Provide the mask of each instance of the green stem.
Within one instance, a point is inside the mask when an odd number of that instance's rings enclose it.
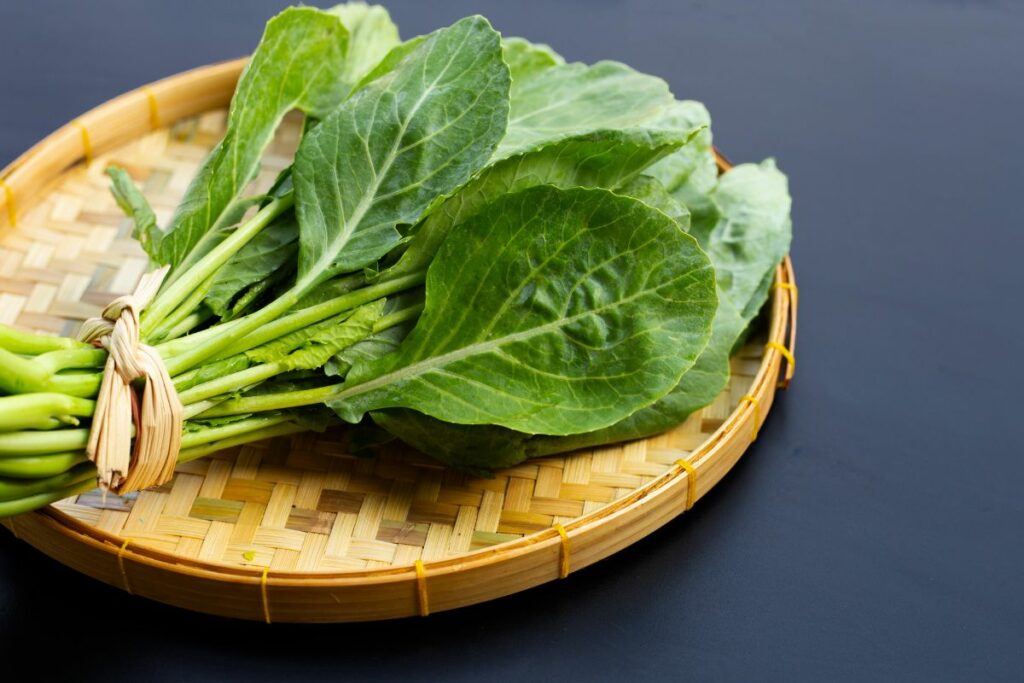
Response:
[[[168,331],[167,339],[174,340],[186,335],[192,330],[214,316],[213,312],[206,308],[199,312],[193,312]]]
[[[96,468],[91,462],[80,464],[65,472],[46,477],[35,479],[12,478],[8,479],[0,478],[0,501],[9,501],[32,496],[49,491],[58,490],[89,480],[94,482],[96,475]]]
[[[231,399],[219,403],[204,412],[191,412],[190,416],[199,415],[204,418],[254,413],[320,404],[340,391],[342,383],[322,387]],[[423,304],[417,304],[384,316],[376,322],[373,329],[375,334],[419,316],[423,308]],[[233,389],[243,385],[238,382],[227,382],[226,386]],[[195,388],[199,389],[208,385],[204,384]]]
[[[88,442],[89,429],[83,428],[46,431],[25,431],[5,433],[0,433],[0,458],[7,457],[22,457],[83,450]]]
[[[95,481],[89,480],[72,485],[60,490],[46,493],[42,493],[16,500],[0,502],[0,518],[12,516],[29,512],[69,497],[90,491],[95,485]]]
[[[84,452],[68,452],[66,453],[57,453],[41,456],[33,456],[21,458],[0,458],[0,476],[31,479],[59,474],[87,460]]]
[[[26,359],[0,347],[0,392],[11,394],[22,394],[42,392],[56,392],[84,398],[94,397],[99,389],[101,374],[95,373],[51,374],[43,365],[36,363],[34,359]]]
[[[302,329],[331,317],[384,297],[399,293],[422,284],[425,278],[425,273],[415,273],[408,276],[365,287],[324,302],[294,312],[265,325],[219,352],[213,359],[223,359],[262,345],[292,332]]]
[[[190,405],[217,396],[250,387],[277,375],[286,369],[282,363],[267,363],[258,365],[211,380],[179,393],[179,398],[184,406]]]
[[[257,416],[214,427],[207,427],[191,432],[183,433],[181,444],[181,450],[189,449],[225,439],[232,438],[261,429],[293,421],[294,417],[286,413],[267,416]]]
[[[251,218],[243,223],[219,244],[169,284],[144,311],[141,328],[142,336],[147,339],[154,329],[225,263],[275,218],[294,205],[294,195],[290,193],[270,202]]]
[[[287,422],[256,430],[230,438],[226,438],[179,451],[178,463],[187,462],[224,449],[243,444],[289,434],[304,431],[308,428],[296,423]]]
[[[215,274],[210,276],[199,286],[193,290],[186,299],[149,334],[146,341],[150,343],[175,338],[170,334],[174,329],[182,324],[201,305],[214,281]]]
[[[70,338],[36,334],[5,325],[0,325],[0,348],[18,354],[35,355],[52,351],[71,349],[92,348],[87,344]]]
[[[320,404],[338,392],[342,383],[321,387],[230,399],[215,406],[200,415],[201,418],[221,417],[285,409]]]
[[[78,425],[77,417],[91,417],[95,408],[95,401],[56,393],[32,393],[0,397],[0,432],[31,429],[42,430],[54,429],[71,424]]]
[[[180,355],[200,344],[208,341],[239,325],[246,317],[226,322],[220,322],[204,330],[194,333],[182,338],[177,338],[164,342],[159,343],[154,347],[165,361],[173,356]]]
[[[51,374],[55,374],[64,369],[103,368],[107,358],[107,351],[101,348],[88,347],[89,348],[61,350],[48,352],[36,357],[34,361]]]

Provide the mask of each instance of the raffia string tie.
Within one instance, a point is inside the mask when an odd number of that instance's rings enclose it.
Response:
[[[101,317],[88,319],[77,333],[80,340],[102,346],[108,353],[86,450],[87,457],[97,465],[99,487],[120,494],[162,484],[172,478],[180,446],[183,421],[183,408],[164,364],[156,350],[140,342],[139,314],[157,293],[169,269],[165,267],[144,275],[134,293],[117,298],[102,311]],[[145,380],[140,403],[131,383],[139,379]],[[132,423],[135,427],[134,450],[132,446]]]

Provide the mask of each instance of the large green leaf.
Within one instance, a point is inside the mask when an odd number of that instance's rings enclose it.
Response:
[[[144,195],[136,186],[126,170],[116,166],[109,166],[106,171],[111,180],[111,193],[119,207],[133,223],[132,237],[136,240],[153,261],[159,261],[158,244],[154,244],[157,227],[155,214]]]
[[[704,105],[695,101],[678,101],[662,112],[656,124],[672,129],[680,128],[684,129],[703,128],[691,143],[653,165],[644,172],[658,179],[674,198],[686,205],[691,215],[691,232],[701,240],[705,240],[718,219],[717,209],[709,196],[717,184],[718,170],[712,147],[712,135],[710,127],[710,117]]]
[[[366,84],[304,137],[297,154],[293,174],[300,227],[299,290],[339,273],[356,270],[373,262],[401,240],[395,225],[415,222],[433,199],[454,191],[486,163],[505,130],[508,108],[509,70],[502,60],[499,36],[482,17],[468,17],[417,42],[392,70]]]
[[[706,197],[720,218],[702,242],[716,270],[719,305],[714,319],[712,337],[692,368],[685,373],[677,386],[655,403],[606,428],[568,436],[531,435],[498,426],[450,424],[413,410],[392,409],[371,413],[374,421],[407,443],[451,465],[469,470],[484,472],[518,463],[529,458],[650,436],[678,425],[690,414],[712,402],[726,386],[730,375],[729,356],[739,338],[763,305],[775,266],[787,252],[791,236],[790,201],[786,179],[770,160],[758,165],[744,163],[722,176],[717,188]]]
[[[552,67],[564,64],[564,59],[545,44],[537,44],[518,37],[503,38],[503,56],[510,69],[512,80],[512,97],[515,98],[519,89],[523,87],[528,80]]]
[[[390,407],[410,408],[452,423],[495,424],[530,433],[569,434],[604,427],[655,401],[676,385],[707,343],[716,304],[713,273],[705,253],[670,218],[638,201],[603,190],[541,186],[502,197],[459,226],[446,240],[427,273],[425,311],[397,353],[351,370],[344,389],[329,404],[347,421],[357,422],[366,411]]]
[[[681,230],[689,232],[690,224],[690,213],[687,207],[673,197],[656,178],[646,175],[637,175],[616,188],[616,193],[636,198],[661,211],[675,220]]]
[[[579,187],[597,187],[614,188],[627,181],[652,163],[686,143],[695,132],[691,131],[645,130],[635,129],[627,131],[610,130],[590,132],[561,140],[492,164],[428,215],[415,230],[415,236],[397,264],[385,273],[387,277],[395,277],[419,271],[427,267],[451,230],[485,206],[503,195],[546,183],[562,188]]]
[[[590,66],[579,63],[559,65],[533,73],[514,89],[507,133],[495,154],[495,159],[506,158],[554,141],[589,131],[605,129],[624,129],[659,120],[674,101],[666,83],[661,79],[640,73],[621,63],[605,61]],[[684,131],[691,128],[671,126]]]
[[[392,21],[386,9],[378,5],[368,5],[363,2],[349,2],[333,7],[327,11],[340,17],[349,34],[349,42],[340,77],[342,81],[352,89],[400,42],[398,28]]]
[[[791,203],[786,176],[776,168],[775,160],[769,159],[759,164],[740,164],[722,176],[711,197],[721,217],[707,240],[707,250],[714,260],[720,288],[726,292],[748,322],[758,313],[767,296],[766,280],[770,284],[773,269],[789,251],[792,229],[790,214]]]
[[[217,271],[204,302],[220,317],[226,317],[231,310],[233,302],[242,292],[258,286],[280,268],[293,262],[298,248],[298,225],[293,213],[286,213],[278,218],[250,241],[227,263]]]
[[[164,233],[154,232],[151,237],[159,262],[180,265],[189,253],[192,263],[218,240],[217,229],[231,227],[225,217],[233,214],[232,208],[240,199],[240,194],[257,172],[260,159],[285,113],[297,108],[319,118],[332,110],[349,91],[342,79],[349,34],[337,16],[311,8],[289,8],[269,21],[262,39],[241,77],[230,107],[226,135],[210,154],[191,183]]]

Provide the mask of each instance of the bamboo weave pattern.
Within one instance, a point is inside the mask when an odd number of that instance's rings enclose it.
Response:
[[[358,458],[345,453],[338,433],[296,435],[231,449],[179,467],[173,480],[160,487],[120,497],[91,492],[57,504],[61,510],[126,542],[213,563],[310,572],[409,566],[492,546],[552,527],[598,509],[676,467],[675,461],[704,442],[739,404],[759,366],[764,346],[752,343],[733,358],[734,379],[716,401],[670,433],[642,441],[529,462],[487,479],[449,470],[403,446],[388,446],[376,458]],[[69,170],[42,193],[42,199],[19,211],[17,228],[0,227],[0,321],[25,328],[69,335],[116,296],[132,291],[148,264],[132,238],[129,224],[111,199],[104,170],[111,161],[127,168],[151,201],[161,224],[165,224],[203,158],[223,133],[224,111],[184,120]],[[298,137],[299,120],[288,120],[272,146],[255,185],[266,188],[289,159]]]

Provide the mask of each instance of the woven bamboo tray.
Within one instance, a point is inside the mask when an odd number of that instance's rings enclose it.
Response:
[[[716,484],[744,453],[771,407],[777,386],[785,386],[792,375],[797,301],[789,258],[777,270],[767,336],[741,349],[734,358],[731,384],[712,404],[669,433],[641,441],[531,461],[484,480],[453,471],[401,446],[384,448],[375,459],[346,455],[338,433],[297,435],[231,449],[179,467],[172,483],[123,498],[87,493],[3,522],[16,536],[72,568],[137,595],[208,613],[264,621],[328,622],[388,619],[451,609],[500,597],[568,575],[620,550],[678,516]],[[226,109],[244,59],[183,73],[106,102],[43,140],[0,173],[0,321],[34,330],[70,334],[112,298],[132,290],[148,264],[108,192],[104,169],[111,161],[128,169],[153,203],[161,222],[165,222],[201,161],[223,132]],[[298,120],[285,121],[255,184],[267,184],[288,161],[298,137]]]

